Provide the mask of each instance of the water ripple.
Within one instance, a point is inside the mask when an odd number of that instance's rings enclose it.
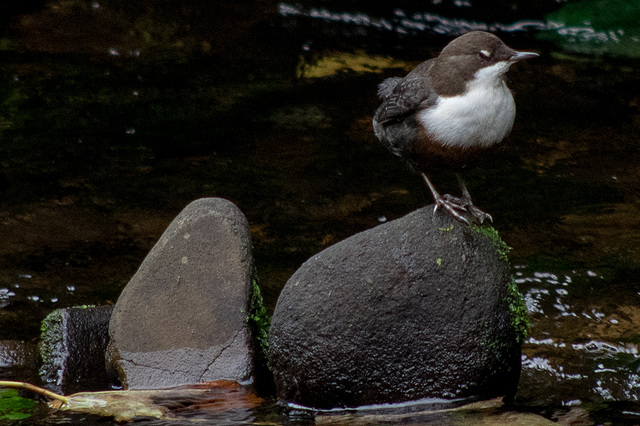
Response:
[[[352,13],[331,11],[325,8],[312,8],[306,9],[300,6],[282,2],[278,4],[278,14],[283,17],[306,17],[332,23],[348,24],[366,28],[378,29],[403,35],[419,33],[428,31],[437,34],[453,36],[476,30],[481,31],[521,32],[546,30],[550,28],[544,21],[529,19],[520,20],[510,23],[495,23],[489,24],[485,22],[445,17],[441,15],[428,12],[409,13],[399,8],[395,9],[391,18],[373,17],[361,12]],[[456,5],[460,7],[469,7],[466,1],[459,1]]]

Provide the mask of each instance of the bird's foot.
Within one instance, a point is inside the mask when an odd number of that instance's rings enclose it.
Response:
[[[469,220],[461,214],[463,213],[470,213],[481,225],[486,220],[493,222],[492,216],[476,207],[469,198],[457,197],[445,193],[440,199],[440,201],[436,200],[436,209],[441,206],[457,219],[465,223],[469,224]]]
[[[441,206],[455,218],[460,221],[469,225],[469,219],[462,214],[470,213],[481,225],[486,220],[493,222],[491,215],[482,211],[473,205],[468,191],[460,175],[456,174],[463,193],[463,197],[455,197],[448,194],[441,196],[437,191],[425,173],[420,174],[433,195],[435,203],[434,212],[436,212]]]
[[[465,206],[459,203],[460,199],[447,195],[443,197],[436,197],[435,200],[434,214],[439,208],[443,208],[445,210],[456,219],[468,225],[470,224],[469,220],[462,214],[468,212]]]

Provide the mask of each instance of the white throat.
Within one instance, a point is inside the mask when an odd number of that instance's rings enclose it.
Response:
[[[502,141],[511,131],[515,117],[515,103],[511,92],[502,78],[512,64],[508,62],[500,62],[494,65],[480,69],[467,84],[465,93],[457,96],[440,97],[434,106],[419,113],[418,120],[427,130],[428,136],[446,146],[467,147],[488,147]]]

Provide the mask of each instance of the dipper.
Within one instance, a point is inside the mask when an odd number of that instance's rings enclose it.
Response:
[[[428,60],[420,64],[403,78],[395,77],[384,80],[379,86],[378,95],[382,101],[373,118],[373,125],[376,136],[390,151],[406,160],[419,172],[432,193],[435,201],[435,211],[441,206],[459,221],[470,223],[464,214],[469,213],[481,223],[492,217],[475,206],[459,172],[483,155],[494,148],[509,135],[514,122],[516,109],[513,95],[505,83],[504,76],[514,62],[539,56],[533,52],[519,52],[508,47],[496,36],[488,32],[474,31],[456,38],[445,47],[437,58]],[[427,173],[436,170],[455,171],[463,197],[440,195],[428,177]]]

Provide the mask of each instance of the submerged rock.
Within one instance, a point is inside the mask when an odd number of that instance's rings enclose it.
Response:
[[[174,220],[148,255],[117,301],[109,328],[111,340],[107,357],[108,365],[117,371],[123,386],[130,389],[163,388],[204,381],[224,379],[247,382],[252,380],[253,366],[249,331],[247,320],[252,284],[253,265],[249,225],[241,211],[229,201],[217,198],[207,198],[192,202]]]
[[[110,380],[105,369],[104,356],[108,341],[108,326],[113,306],[107,306],[94,307],[89,306],[53,310],[43,321],[40,348],[42,363],[40,370],[40,375],[44,383],[54,391],[67,394],[82,391],[93,391],[109,389],[110,385]]]
[[[37,346],[35,343],[16,340],[0,340],[0,368],[24,368],[37,367],[39,363],[40,359]]]
[[[306,262],[288,281],[277,302],[270,331],[271,362],[279,399],[314,408],[348,407],[415,400],[428,397],[447,398],[477,397],[486,399],[515,393],[520,370],[520,351],[526,311],[522,309],[522,300],[512,281],[506,256],[486,234],[487,228],[473,229],[428,206],[401,218],[353,236],[321,252]]]

